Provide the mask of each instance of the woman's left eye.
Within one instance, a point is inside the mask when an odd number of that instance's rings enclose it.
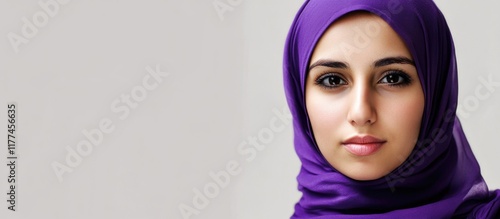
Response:
[[[411,82],[411,77],[407,74],[401,71],[392,71],[388,73],[378,82],[383,84],[387,84],[390,86],[405,86],[410,84]]]

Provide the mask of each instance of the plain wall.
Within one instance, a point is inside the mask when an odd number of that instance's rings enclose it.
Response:
[[[30,1],[0,1],[0,98],[6,118],[6,104],[14,100],[18,105],[17,152],[17,212],[8,211],[6,203],[0,211],[0,218],[182,218],[178,207],[184,205],[194,207],[193,199],[203,208],[190,218],[289,218],[293,211],[293,206],[300,197],[295,178],[301,166],[293,149],[293,137],[282,86],[282,57],[285,38],[294,16],[303,1],[239,1],[235,0],[185,1],[156,0],[136,1],[64,1],[48,6],[51,13],[43,24],[44,5],[50,0]],[[454,36],[459,64],[461,117],[464,128],[490,188],[500,188],[500,175],[495,170],[499,165],[500,148],[496,144],[500,121],[500,93],[495,87],[487,98],[478,99],[475,92],[482,79],[500,81],[497,71],[500,47],[500,16],[496,10],[500,5],[497,1],[486,0],[479,4],[468,1],[449,1],[439,0],[438,4],[445,15]],[[65,159],[88,140],[84,133],[95,133],[102,120],[111,122],[113,130],[103,134],[87,155],[59,180],[52,166],[57,163],[68,165]],[[24,18],[32,22],[34,15],[41,22],[16,52],[8,37],[11,32],[23,37]],[[8,170],[5,164],[0,170],[0,191],[8,191]],[[227,9],[220,18],[213,3],[225,4]],[[156,81],[148,70],[155,72],[169,72],[168,76],[157,76]],[[212,197],[201,198],[198,193],[206,188]],[[6,163],[6,149],[0,151],[0,160]],[[6,133],[6,123],[1,123],[0,133]],[[158,86],[146,88],[144,80]],[[127,96],[132,96],[132,103],[126,104]],[[3,134],[0,141],[7,142],[7,136]],[[278,125],[280,129],[271,129],[272,124]],[[252,149],[252,144],[259,144],[258,149]],[[0,199],[8,199],[4,192]]]

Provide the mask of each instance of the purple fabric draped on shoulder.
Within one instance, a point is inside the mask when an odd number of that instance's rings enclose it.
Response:
[[[458,95],[457,70],[453,40],[444,17],[432,0],[307,0],[297,14],[288,34],[284,55],[284,83],[286,96],[294,121],[294,146],[302,164],[300,172],[297,178],[302,197],[295,207],[293,218],[448,218],[454,217],[495,218],[500,214],[500,191],[488,191],[487,186],[481,175],[479,166],[472,152],[456,114]],[[326,29],[341,16],[354,11],[368,11],[381,17],[400,35],[410,51],[415,62],[425,97],[425,107],[418,141],[413,152],[403,164],[386,176],[373,181],[359,181],[353,180],[336,171],[324,158],[319,151],[314,139],[305,107],[305,82],[309,60],[315,45]]]

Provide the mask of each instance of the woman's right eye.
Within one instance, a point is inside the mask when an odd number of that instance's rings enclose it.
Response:
[[[316,80],[316,84],[325,88],[330,89],[336,88],[347,84],[347,82],[341,77],[337,75],[333,74],[327,74],[320,77]]]

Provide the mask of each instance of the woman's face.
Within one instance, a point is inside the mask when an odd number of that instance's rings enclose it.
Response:
[[[383,177],[403,163],[411,153],[417,141],[424,107],[424,96],[414,63],[411,55],[401,38],[386,22],[377,16],[367,13],[354,13],[341,18],[328,28],[316,46],[310,61],[306,85],[306,105],[315,139],[322,154],[335,169],[354,180],[373,180]]]

